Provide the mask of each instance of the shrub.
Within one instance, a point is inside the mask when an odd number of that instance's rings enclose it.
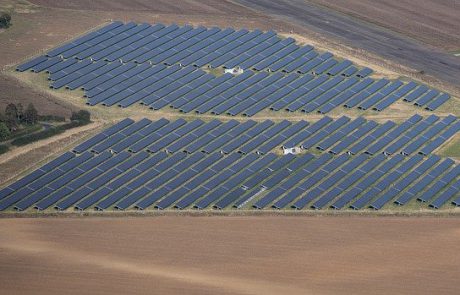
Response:
[[[18,113],[16,105],[12,103],[11,103],[7,105],[5,111],[5,122],[7,126],[10,130],[12,130],[16,128],[19,122],[18,121]]]
[[[38,122],[38,113],[33,104],[31,103],[30,103],[24,113],[24,122],[27,124],[32,125]]]
[[[50,128],[46,130],[39,132],[23,136],[16,139],[11,142],[12,145],[18,146],[22,146],[33,142],[51,137],[60,134],[69,129],[70,129],[88,124],[77,121],[72,121],[72,122],[58,126]]]
[[[10,14],[5,12],[1,12],[0,15],[0,28],[8,28],[11,24],[11,16]]]
[[[85,110],[81,110],[77,112],[72,112],[71,118],[71,121],[79,121],[83,123],[89,123],[91,119],[90,116],[91,118],[90,112],[89,112]]]
[[[0,140],[4,140],[8,138],[11,134],[10,130],[9,129],[5,123],[1,122],[0,123]]]
[[[9,147],[5,145],[0,145],[0,154],[1,154],[5,153],[9,151]]]

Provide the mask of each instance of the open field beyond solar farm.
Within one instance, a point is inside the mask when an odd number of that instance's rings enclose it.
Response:
[[[458,288],[459,260],[456,251],[459,240],[459,220],[455,218],[335,217],[189,217],[172,216],[168,217],[122,218],[58,218],[36,219],[0,219],[1,248],[0,283],[5,294],[62,294],[64,288],[67,294],[144,294],[148,293],[163,294],[338,294],[346,293],[359,294],[458,294]]]

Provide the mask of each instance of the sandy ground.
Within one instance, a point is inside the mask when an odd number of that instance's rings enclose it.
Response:
[[[456,250],[460,240],[460,218],[378,218],[358,217],[352,218],[326,217],[154,217],[150,218],[114,218],[0,219],[0,285],[4,294],[303,294],[459,294],[460,288],[458,282],[460,260]]]

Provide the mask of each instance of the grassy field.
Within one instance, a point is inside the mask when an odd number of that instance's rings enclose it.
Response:
[[[442,156],[456,158],[456,159],[460,159],[460,136],[456,135],[452,140],[445,145],[439,149],[438,153]]]

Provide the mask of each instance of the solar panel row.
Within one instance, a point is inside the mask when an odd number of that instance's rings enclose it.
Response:
[[[460,167],[448,158],[442,161],[439,156],[434,155],[424,159],[421,154],[406,158],[400,154],[388,158],[382,154],[372,156],[364,154],[354,157],[347,154],[336,156],[327,153],[317,157],[311,154],[277,156],[272,153],[261,155],[254,153],[246,154],[236,153],[224,154],[216,151],[210,154],[198,152],[189,153],[181,152],[171,154],[161,151],[153,154],[143,151],[134,154],[124,151],[115,155],[107,151],[97,154],[86,151],[81,154],[66,153],[0,191],[0,210],[15,209],[21,211],[30,208],[64,210],[71,208],[78,210],[139,209],[155,208],[160,209],[175,208],[179,209],[192,208],[203,209],[208,208],[223,209],[228,207],[241,208],[251,207],[261,209],[272,207],[277,209],[292,208],[299,210],[306,208],[321,209],[330,207],[336,209],[347,208],[360,209],[369,207],[378,210],[394,202],[400,205],[417,200],[428,203],[432,208],[439,208],[448,204],[458,205]]]
[[[126,151],[133,153],[145,151],[152,153],[163,151],[170,153],[182,152],[193,153],[199,151],[209,154],[216,152],[227,154],[234,152],[245,154],[251,153],[266,154],[277,148],[289,149],[295,147],[300,147],[306,150],[315,149],[335,155],[344,153],[353,154],[363,153],[373,155],[380,153],[387,155],[399,153],[407,156],[415,154],[427,155],[460,131],[460,122],[452,115],[442,118],[432,115],[425,118],[416,114],[399,125],[390,120],[382,124],[359,117],[353,120],[345,116],[339,118],[335,120],[327,116],[311,124],[306,121],[291,122],[286,120],[276,122],[269,120],[258,122],[251,120],[243,122],[232,120],[225,122],[214,120],[207,122],[198,119],[191,121],[180,119],[172,121],[163,118],[156,121],[145,119],[136,122],[127,118],[75,147],[73,151],[79,154],[89,151],[98,154],[108,151],[119,153]]]
[[[172,25],[168,26],[114,22],[106,27],[75,40],[42,56],[18,66],[17,71],[31,70],[35,72],[48,71],[52,88],[84,89],[89,105],[102,104],[108,106],[117,105],[123,108],[135,103],[147,104],[152,109],[159,109],[168,105],[183,112],[206,113],[251,116],[265,109],[327,113],[338,106],[353,107],[382,111],[401,98],[432,111],[449,99],[449,95],[412,82],[406,84],[398,80],[392,82],[386,79],[377,80],[365,78],[373,72],[368,68],[356,69],[349,60],[339,62],[329,53],[319,54],[310,46],[297,46],[292,38],[282,39],[271,32],[210,28]],[[242,77],[228,74],[223,77],[216,77],[198,68],[207,65],[213,68],[218,67],[231,68],[239,66],[246,70]],[[270,76],[267,72],[278,72]]]

